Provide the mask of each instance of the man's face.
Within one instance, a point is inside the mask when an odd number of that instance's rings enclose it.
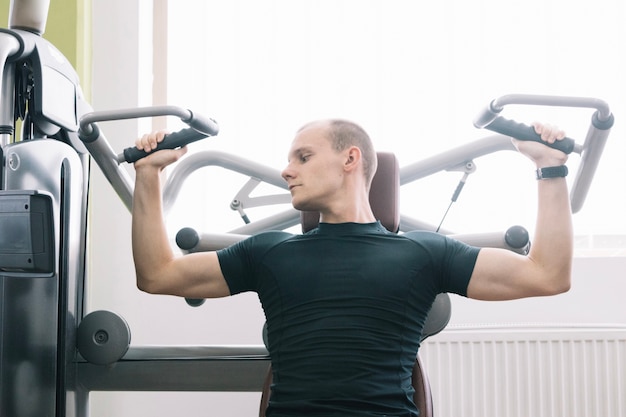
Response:
[[[282,177],[287,181],[292,197],[292,204],[297,210],[323,211],[330,206],[335,199],[340,197],[340,192],[343,176],[344,152],[338,152],[332,148],[330,140],[326,138],[327,127],[323,124],[314,124],[303,129],[296,135],[288,155],[288,164],[282,173]]]

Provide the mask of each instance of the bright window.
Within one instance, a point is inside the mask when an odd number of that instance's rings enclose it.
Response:
[[[623,254],[626,247],[626,197],[621,157],[626,154],[622,118],[626,113],[626,68],[618,42],[625,40],[626,5],[620,0],[601,0],[594,2],[571,2],[564,0],[415,2],[408,0],[248,0],[214,1],[176,0],[168,3],[168,24],[167,67],[167,100],[218,120],[221,131],[218,137],[193,145],[192,150],[209,149],[225,151],[280,170],[285,165],[287,150],[296,128],[313,119],[329,117],[349,118],[361,124],[370,134],[379,150],[395,151],[403,166],[491,134],[473,127],[473,117],[494,98],[513,93],[593,97],[607,101],[617,119],[583,209],[573,217],[579,254],[585,254],[592,248],[603,255]],[[477,171],[469,176],[463,192],[448,214],[442,227],[459,233],[498,231],[520,223],[532,233],[535,215],[534,169],[528,160],[514,152],[501,152],[475,160]],[[229,208],[230,200],[248,179],[216,168],[209,168],[190,177],[168,222],[173,231],[185,226],[222,233],[244,224]],[[402,213],[437,226],[463,173],[445,172],[403,187]],[[538,120],[555,123],[580,142],[584,139],[593,110],[510,105],[502,115],[526,123]],[[578,168],[579,155],[570,157],[570,172]]]

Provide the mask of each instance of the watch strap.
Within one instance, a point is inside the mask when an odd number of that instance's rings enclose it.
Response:
[[[562,165],[560,166],[544,167],[536,170],[536,176],[537,180],[565,177],[568,175],[568,169],[566,165]]]

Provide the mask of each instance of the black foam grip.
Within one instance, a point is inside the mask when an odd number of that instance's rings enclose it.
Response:
[[[155,150],[148,152],[140,150],[135,147],[131,147],[124,149],[123,153],[125,162],[133,163],[155,151],[166,149],[173,149],[184,146],[188,144],[199,140],[208,137],[209,135],[199,132],[192,128],[186,128],[179,131],[168,134],[164,137],[163,141],[159,143]]]
[[[495,118],[492,122],[485,126],[486,129],[520,140],[527,141],[533,141],[541,143],[552,148],[557,149],[567,154],[571,153],[574,149],[575,143],[573,139],[566,137],[551,144],[543,141],[540,135],[535,132],[534,128],[523,123],[519,123],[499,116]]]

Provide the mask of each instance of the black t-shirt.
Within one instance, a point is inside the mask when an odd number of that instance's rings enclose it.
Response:
[[[366,224],[349,223],[337,224],[323,223],[307,234],[295,235],[284,232],[267,232],[256,235],[218,252],[219,263],[232,294],[248,291],[257,292],[266,315],[269,347],[275,378],[267,416],[335,416],[382,416],[416,416],[411,376],[424,321],[438,292],[449,292],[465,295],[479,249],[431,232],[411,232],[399,235],[388,232],[380,223]]]

